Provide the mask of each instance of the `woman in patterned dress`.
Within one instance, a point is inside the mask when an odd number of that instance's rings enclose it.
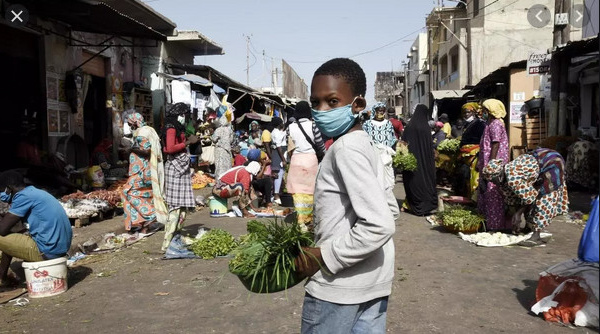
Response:
[[[511,162],[504,165],[502,160],[491,160],[482,171],[483,176],[486,180],[498,185],[504,194],[506,203],[513,213],[511,221],[513,232],[518,232],[520,227],[520,215],[524,214],[527,224],[533,227],[534,231],[531,237],[520,244],[524,246],[536,246],[543,242],[540,236],[541,231],[550,224],[554,217],[568,213],[568,194],[565,182],[565,163],[563,157],[556,151],[543,148],[539,148],[527,154],[521,155]]]
[[[134,144],[130,150],[129,165],[129,177],[127,182],[124,186],[121,194],[124,211],[124,221],[126,230],[138,229],[143,233],[147,232],[148,227],[154,220],[165,225],[167,218],[167,212],[164,200],[164,170],[159,136],[153,128],[146,125],[142,115],[138,113],[132,113],[126,119],[128,124],[133,131]]]
[[[190,164],[190,157],[188,151],[188,146],[195,144],[199,139],[195,136],[190,136],[186,139],[184,126],[185,118],[185,114],[190,112],[190,106],[184,103],[177,103],[169,107],[166,113],[165,122],[163,133],[164,146],[163,150],[166,155],[165,172],[166,194],[165,198],[169,209],[168,220],[165,226],[165,235],[162,247],[162,251],[166,251],[173,237],[173,235],[181,230],[187,214],[187,210],[196,206],[192,186]]]
[[[505,162],[509,160],[508,143],[507,135],[503,119],[506,115],[506,111],[504,105],[501,101],[494,99],[488,99],[483,102],[483,118],[487,120],[487,125],[481,138],[479,159],[477,169],[481,172],[490,160],[499,159]],[[486,227],[488,231],[511,230],[510,221],[506,223],[504,212],[502,191],[493,183],[488,183],[480,176],[478,197],[478,208],[486,217]]]
[[[386,176],[387,181],[393,186],[395,183],[395,177],[392,162],[392,158],[395,153],[395,146],[398,140],[396,137],[393,125],[389,120],[385,119],[386,109],[386,104],[382,102],[377,102],[372,108],[373,119],[369,119],[363,123],[363,130],[369,134],[370,138],[377,148],[385,168]]]
[[[234,138],[234,133],[225,115],[215,120],[217,128],[212,136],[213,143],[215,144],[215,178],[217,179],[226,171],[232,167],[232,155],[231,151]]]

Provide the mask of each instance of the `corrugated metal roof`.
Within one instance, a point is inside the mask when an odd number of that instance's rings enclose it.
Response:
[[[130,37],[145,38],[156,40],[166,40],[166,36],[134,18],[127,13],[123,13],[115,9],[106,3],[99,1],[90,1],[68,0],[57,1],[47,0],[19,0],[19,3],[23,5],[29,10],[30,14],[42,18],[55,20],[70,26],[72,30],[87,32]]]

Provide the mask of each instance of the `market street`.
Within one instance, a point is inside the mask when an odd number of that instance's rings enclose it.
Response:
[[[55,297],[31,299],[27,306],[14,306],[14,302],[0,306],[0,333],[196,333],[299,333],[304,290],[300,284],[287,292],[259,295],[249,293],[235,276],[227,271],[228,257],[209,260],[163,260],[159,251],[164,231],[160,232],[118,252],[86,257],[70,269],[69,290]],[[534,300],[539,272],[558,262],[575,257],[582,227],[557,218],[548,230],[554,238],[546,247],[531,248],[513,247],[484,248],[470,244],[453,235],[431,227],[424,218],[402,213],[398,221],[394,238],[396,249],[396,271],[388,312],[388,333],[586,333],[591,330],[583,328],[573,329],[546,322],[528,311]],[[226,229],[236,236],[245,233],[245,218],[210,218],[207,208],[190,216],[186,230],[193,234],[201,227]],[[398,182],[395,189],[398,200],[405,198],[402,183]],[[106,222],[91,225],[97,227]]]

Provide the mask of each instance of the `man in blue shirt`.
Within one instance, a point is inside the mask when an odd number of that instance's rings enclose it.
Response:
[[[0,189],[4,189],[0,194],[0,200],[10,205],[9,211],[0,221],[0,250],[2,254],[0,262],[0,277],[4,285],[8,283],[8,271],[10,263],[13,257],[29,262],[43,261],[65,256],[71,245],[72,233],[70,222],[65,211],[56,198],[45,191],[26,185],[21,174],[14,171],[8,171],[0,174]],[[11,229],[20,221],[28,223],[29,227],[29,235],[17,233],[11,233]]]

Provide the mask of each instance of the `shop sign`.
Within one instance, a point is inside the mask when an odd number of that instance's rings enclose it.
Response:
[[[527,75],[537,75],[547,73],[550,71],[550,67],[551,55],[544,51],[537,51],[530,54],[527,61]]]

